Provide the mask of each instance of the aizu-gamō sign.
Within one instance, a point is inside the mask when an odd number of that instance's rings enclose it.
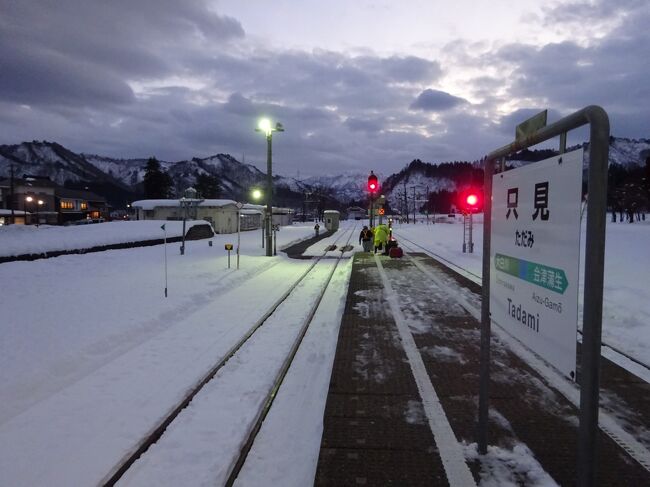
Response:
[[[490,296],[491,318],[559,370],[571,378],[575,378],[580,240],[580,227],[583,149],[494,175],[492,194]]]

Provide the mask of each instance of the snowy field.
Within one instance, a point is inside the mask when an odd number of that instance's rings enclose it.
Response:
[[[646,363],[650,360],[650,287],[643,284],[650,269],[650,220],[630,224],[624,223],[610,224],[608,219],[606,238],[606,246],[602,337],[603,341]],[[424,223],[412,224],[395,224],[394,231],[397,239],[401,235],[415,242],[457,266],[455,270],[463,269],[466,276],[479,283],[482,272],[482,215],[477,215],[479,221],[474,228],[474,254],[462,253],[463,228],[461,223],[427,225],[423,215]],[[581,237],[581,279],[584,275],[585,224],[584,219]],[[579,327],[581,329],[583,289],[581,280],[579,296]],[[636,372],[636,367],[630,367],[631,371]]]
[[[162,239],[164,234],[160,227],[165,222],[168,238],[182,236],[182,221],[115,221],[96,224],[67,226],[31,225],[20,225],[0,226],[0,257],[37,253],[83,249],[100,246],[158,239]],[[199,224],[205,224],[205,221],[186,221],[186,228]]]

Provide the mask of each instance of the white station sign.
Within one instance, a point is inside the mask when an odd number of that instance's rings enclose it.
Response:
[[[493,175],[491,252],[490,259],[490,306],[492,319],[567,376],[575,379],[579,265],[583,149],[501,173]]]

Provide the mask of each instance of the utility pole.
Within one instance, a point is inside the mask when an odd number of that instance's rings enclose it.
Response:
[[[414,220],[414,224],[417,223],[416,216],[417,201],[416,198],[416,187],[414,186],[412,187],[413,191],[413,198]]]
[[[429,211],[430,213],[429,204],[429,187],[427,184],[426,189],[426,203],[427,221],[427,226],[429,223]],[[435,221],[435,217],[434,215],[434,219]]]
[[[406,223],[410,222],[409,221],[409,207],[408,194],[406,188],[406,180],[404,180],[404,213],[406,213]]]
[[[11,175],[10,180],[10,190],[11,220],[11,224],[15,224],[14,200],[14,167],[13,162],[10,166]]]

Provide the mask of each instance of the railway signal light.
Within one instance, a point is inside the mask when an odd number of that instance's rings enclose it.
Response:
[[[378,214],[380,215],[384,215],[385,213],[385,209],[382,207],[381,206],[378,210]]]
[[[373,171],[372,170],[370,174],[368,177],[368,181],[367,186],[368,190],[371,194],[375,194],[378,192],[379,188],[378,179],[376,175],[375,176]]]
[[[460,196],[459,201],[462,209],[466,212],[475,212],[479,210],[482,205],[482,196],[480,191],[473,188],[471,188],[458,195]]]

